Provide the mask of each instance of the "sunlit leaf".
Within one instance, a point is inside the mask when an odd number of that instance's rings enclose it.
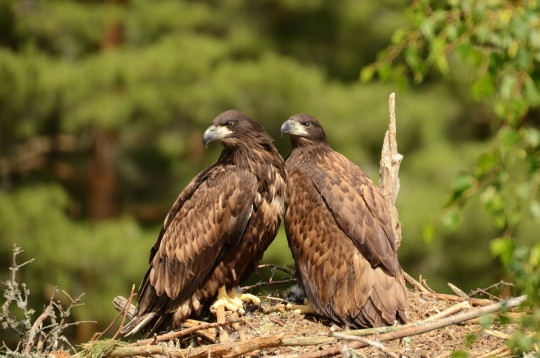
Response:
[[[364,82],[368,82],[372,79],[375,72],[375,70],[374,66],[370,65],[362,68],[360,76],[361,81]]]
[[[456,210],[449,210],[443,217],[441,221],[441,222],[448,230],[453,231],[457,228],[460,222],[461,218],[461,213]]]
[[[533,201],[529,206],[529,212],[531,216],[535,219],[540,219],[540,203],[537,201]]]
[[[509,264],[513,254],[514,250],[514,244],[512,239],[508,237],[501,237],[492,240],[490,244],[490,249],[493,255],[500,258],[500,259],[505,265]]]

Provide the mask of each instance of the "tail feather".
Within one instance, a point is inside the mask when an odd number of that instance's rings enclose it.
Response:
[[[122,329],[121,333],[125,335],[125,336],[129,336],[134,334],[138,332],[150,322],[156,316],[156,312],[150,312],[142,316],[137,316],[132,320]]]

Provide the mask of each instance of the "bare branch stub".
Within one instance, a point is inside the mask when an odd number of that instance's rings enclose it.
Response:
[[[403,156],[399,154],[397,148],[396,129],[395,106],[395,93],[392,93],[389,98],[389,130],[386,132],[382,150],[379,175],[379,187],[387,202],[390,210],[392,223],[394,229],[396,250],[399,248],[402,239],[401,230],[401,226],[399,221],[397,209],[395,205],[400,187],[399,175],[399,169]]]

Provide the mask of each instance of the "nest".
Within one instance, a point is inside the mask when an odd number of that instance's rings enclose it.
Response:
[[[81,355],[86,356],[130,357],[135,356],[169,357],[250,356],[299,357],[358,356],[379,357],[449,357],[458,352],[465,352],[471,357],[505,357],[513,355],[505,344],[515,330],[519,330],[519,313],[514,311],[526,297],[520,297],[504,300],[490,295],[489,298],[471,298],[455,287],[455,295],[435,293],[423,280],[417,281],[407,275],[410,287],[408,291],[410,309],[408,313],[410,322],[406,325],[345,331],[319,316],[303,315],[285,309],[284,299],[274,296],[267,298],[259,308],[253,307],[241,318],[235,313],[227,312],[214,323],[187,320],[183,330],[170,332],[128,344],[117,340],[98,340],[85,344]],[[503,312],[507,322],[503,323],[492,313]]]

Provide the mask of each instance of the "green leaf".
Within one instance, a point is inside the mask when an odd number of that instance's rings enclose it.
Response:
[[[454,179],[451,185],[451,189],[452,189],[454,193],[460,193],[470,188],[474,185],[475,181],[475,179],[470,175],[465,173],[461,173]]]
[[[493,153],[487,152],[489,153],[485,153],[481,154],[476,164],[476,171],[475,176],[480,177],[491,171],[497,165],[498,161],[498,156],[494,153]]]
[[[399,44],[406,39],[406,34],[407,34],[404,28],[398,28],[393,34],[391,40],[392,44],[396,44],[395,45]]]
[[[460,213],[458,210],[452,209],[444,215],[441,221],[441,222],[447,229],[451,231],[455,231],[459,225],[461,217]]]
[[[520,137],[519,133],[514,129],[509,127],[504,127],[506,128],[502,128],[499,132],[499,135],[501,142],[502,145],[507,149],[514,147],[518,141],[519,141]]]
[[[512,258],[514,251],[514,244],[512,238],[508,237],[499,237],[501,238],[496,238],[491,241],[490,246],[490,250],[493,256],[498,257],[502,263],[508,266]]]
[[[539,219],[540,217],[540,203],[537,201],[533,201],[529,206],[529,212],[532,218],[533,217],[535,219]]]
[[[523,132],[523,139],[524,137],[526,143],[533,148],[539,147],[540,145],[540,132],[538,129],[534,128],[526,128]]]
[[[508,74],[502,78],[499,92],[500,96],[503,100],[507,100],[513,97],[514,90],[516,83],[516,78],[514,75]]]
[[[378,76],[380,77],[383,82],[387,81],[389,80],[393,70],[391,64],[384,64],[378,68],[377,71]]]
[[[495,89],[495,86],[493,78],[490,74],[485,74],[472,84],[472,92],[476,99],[486,98],[492,95]]]
[[[373,65],[370,65],[363,67],[361,71],[360,78],[362,82],[369,82],[373,77],[375,70],[374,66]]]
[[[435,235],[435,226],[433,220],[431,220],[425,225],[424,225],[422,233],[423,235],[424,241],[428,243],[432,243]]]

